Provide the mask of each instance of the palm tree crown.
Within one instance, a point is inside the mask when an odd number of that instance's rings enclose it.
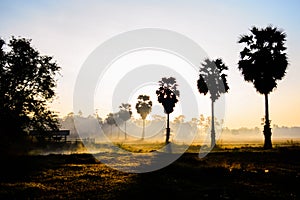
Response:
[[[175,105],[178,101],[177,97],[179,97],[179,90],[177,90],[177,86],[176,80],[174,77],[170,77],[168,78],[164,77],[160,82],[159,80],[159,88],[156,92],[156,95],[157,93],[159,103],[162,103],[165,113],[168,114],[172,113],[174,110]]]
[[[141,116],[143,120],[146,119],[147,115],[151,112],[152,108],[152,101],[151,101],[149,96],[145,95],[139,95],[138,97],[138,101],[136,105],[136,109],[137,111]]]
[[[119,116],[122,120],[126,122],[126,121],[130,119],[132,114],[131,107],[131,105],[127,103],[122,103],[120,107],[119,105],[120,110],[118,114],[119,114]]]
[[[115,115],[113,113],[109,113],[106,118],[106,120],[107,124],[112,125],[114,125],[116,123],[115,120]]]
[[[204,63],[201,64],[199,78],[197,82],[197,84],[199,92],[204,94],[205,96],[209,91],[211,100],[214,102],[220,97],[222,93],[224,93],[228,92],[229,88],[226,78],[228,76],[222,72],[229,69],[228,68],[223,62],[221,58],[214,60],[206,59],[205,58]]]
[[[283,43],[286,41],[286,34],[283,32],[278,30],[276,27],[268,26],[268,27],[260,29],[253,27],[250,35],[242,35],[237,43],[245,43],[246,47],[240,52],[241,59],[238,64],[238,68],[242,73],[246,82],[253,82],[254,86],[259,93],[264,94],[269,94],[273,89],[277,87],[276,81],[280,80],[284,77],[287,66],[288,65],[287,56],[285,52],[286,48]]]

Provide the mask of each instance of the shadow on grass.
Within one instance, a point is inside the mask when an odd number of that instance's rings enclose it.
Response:
[[[43,156],[22,156],[8,159],[3,161],[0,179],[0,199],[56,199],[60,198],[93,199],[160,199],[164,198],[171,199],[274,199],[297,199],[300,195],[298,187],[300,183],[299,176],[300,167],[299,148],[281,148],[263,152],[258,149],[237,149],[212,152],[200,160],[197,153],[185,153],[175,162],[163,169],[148,173],[138,174],[124,173],[110,168],[99,162],[90,154],[74,154],[68,155],[54,154]]]

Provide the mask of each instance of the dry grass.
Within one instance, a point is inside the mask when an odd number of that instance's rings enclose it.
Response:
[[[0,178],[0,199],[138,199],[159,199],[163,198],[184,199],[296,199],[300,197],[298,186],[300,185],[300,168],[299,147],[283,147],[265,151],[257,147],[253,148],[226,149],[217,149],[201,159],[190,148],[190,153],[186,153],[175,162],[167,167],[157,171],[141,174],[125,173],[110,168],[98,161],[91,154],[72,154],[68,155],[54,154],[43,156],[25,156],[7,160],[2,164],[3,168]],[[138,146],[129,146],[135,151],[141,147]],[[148,149],[155,147],[150,145]]]

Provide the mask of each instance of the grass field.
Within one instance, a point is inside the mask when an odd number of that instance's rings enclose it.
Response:
[[[0,181],[0,199],[6,199],[163,199],[282,199],[300,199],[300,193],[300,150],[299,146],[279,147],[265,151],[258,147],[220,148],[215,149],[205,157],[200,159],[194,151],[199,148],[196,146],[191,146],[188,151],[172,164],[162,169],[146,173],[127,173],[115,170],[98,161],[90,154],[72,154],[66,155],[58,154],[23,156],[3,160]],[[123,144],[124,148],[130,148],[135,151],[140,148],[136,146],[127,146]]]

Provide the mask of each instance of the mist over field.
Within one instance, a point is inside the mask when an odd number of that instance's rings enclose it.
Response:
[[[61,125],[61,129],[66,129],[70,130],[69,140],[80,139],[89,139],[99,143],[104,139],[100,136],[104,134],[113,140],[120,141],[124,141],[124,123],[121,122],[116,125],[109,125],[105,123],[99,123],[95,118],[90,116],[91,117],[76,117],[80,121],[78,127],[75,127],[74,118],[70,117],[66,117],[60,120]],[[195,143],[204,142],[210,134],[210,122],[208,118],[201,126],[193,121],[186,122],[182,121],[174,121],[170,123],[172,140],[174,142],[182,143],[192,141]],[[262,127],[258,127],[248,128],[242,127],[238,129],[231,129],[227,127],[222,127],[220,122],[217,127],[217,138],[219,142],[226,143],[234,142],[237,143],[257,142],[259,143],[263,141]],[[159,119],[151,120],[146,121],[145,142],[162,142],[165,136],[165,122],[163,116]],[[272,138],[275,142],[285,142],[289,140],[297,141],[300,140],[300,127],[290,127],[273,125],[272,129],[273,133]],[[136,119],[131,119],[127,124],[126,132],[127,132],[129,141],[135,141],[141,139],[142,129],[142,120]]]
[[[60,1],[46,0],[40,1],[0,0],[0,156],[1,160],[0,181],[0,199],[74,199],[131,200],[138,199],[189,200],[204,199],[209,200],[300,199],[300,120],[299,116],[300,34],[300,1],[248,1],[117,1]]]

